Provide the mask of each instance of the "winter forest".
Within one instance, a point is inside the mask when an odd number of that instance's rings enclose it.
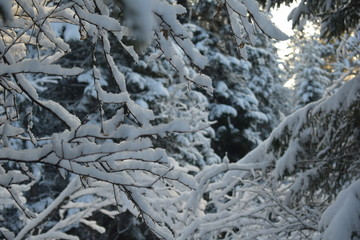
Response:
[[[289,239],[360,240],[360,2],[355,0],[32,0],[0,0],[0,239],[130,239],[256,239],[260,240]],[[292,5],[287,19],[292,23],[294,34],[288,37],[272,21],[271,9]],[[275,43],[287,40],[289,53],[280,59]]]

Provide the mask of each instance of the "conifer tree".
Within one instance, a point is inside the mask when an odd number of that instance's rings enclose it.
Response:
[[[319,38],[315,35],[307,36],[298,30],[292,38],[293,53],[290,55],[290,59],[288,60],[289,66],[288,68],[291,69],[291,74],[288,76],[293,79],[295,83],[295,109],[302,107],[309,103],[321,99],[325,90],[331,83],[330,76],[330,72],[325,69],[326,63],[325,57],[329,54],[330,45],[325,44],[320,42]]]

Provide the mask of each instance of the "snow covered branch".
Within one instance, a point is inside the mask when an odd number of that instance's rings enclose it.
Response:
[[[348,207],[338,208],[340,202],[347,201],[354,203],[346,205],[351,208],[357,204],[355,185],[358,181],[359,149],[359,131],[357,130],[360,89],[360,76],[346,83],[333,95],[320,101],[312,103],[290,115],[273,131],[268,139],[236,163],[228,163],[224,158],[224,163],[206,167],[194,177],[200,185],[197,191],[192,193],[189,204],[194,210],[207,209],[213,210],[203,215],[200,211],[197,218],[191,221],[180,235],[185,237],[192,236],[205,236],[209,239],[214,239],[220,236],[226,239],[230,239],[235,236],[240,236],[245,239],[252,239],[262,236],[286,239],[290,236],[295,239],[307,238],[317,234],[329,238],[332,234],[339,220],[343,223],[341,232],[358,234],[358,228],[354,228],[353,219],[359,216],[357,211],[351,213]],[[208,196],[200,199],[199,195]],[[323,213],[325,205],[328,209]],[[352,229],[350,232],[343,229]]]
[[[110,16],[110,8],[118,8],[114,3],[99,1],[73,1],[68,3],[48,1],[35,1],[11,0],[13,19],[1,28],[0,43],[0,66],[1,102],[0,135],[1,139],[0,158],[1,169],[0,182],[1,191],[7,191],[26,216],[35,219],[26,223],[16,235],[17,239],[30,238],[74,238],[63,232],[64,227],[81,222],[102,231],[98,226],[92,224],[88,218],[93,212],[110,205],[117,206],[125,211],[130,209],[136,215],[141,215],[146,223],[155,234],[166,239],[172,238],[174,225],[167,222],[167,212],[174,207],[182,193],[197,188],[194,179],[172,159],[168,157],[164,149],[154,147],[151,139],[164,137],[173,133],[193,131],[185,121],[174,120],[164,124],[153,124],[154,116],[152,111],[141,106],[131,99],[124,74],[120,71],[112,52],[112,47],[118,42],[137,62],[139,57],[132,46],[125,46],[129,38],[140,37],[128,27],[123,26],[120,20]],[[79,76],[83,71],[84,66],[80,64],[66,67],[63,61],[72,50],[71,43],[57,31],[58,23],[65,27],[75,27],[79,33],[79,40],[90,42],[93,48],[90,80],[96,93],[99,109],[94,118],[83,118],[65,104],[61,104],[54,99],[45,99],[46,94],[33,86],[36,79],[51,76],[58,76],[57,81],[62,81],[73,76]],[[175,58],[174,46],[179,46],[195,65],[203,69],[206,62],[186,36],[186,30],[177,20],[176,15],[184,11],[178,6],[174,6],[162,1],[152,1],[147,9],[142,6],[143,1],[127,1],[126,11],[131,8],[145,14],[150,22],[142,31],[147,33],[147,45],[152,41],[154,31],[169,31],[173,40],[160,47],[183,75],[185,65],[179,54]],[[15,186],[30,181],[28,177],[36,163],[56,168],[63,177],[67,178],[69,173],[73,180],[46,209],[34,215],[25,206],[25,200]],[[105,184],[104,193],[111,200],[104,205],[94,206],[83,204],[78,213],[64,215],[64,207],[68,206],[67,199],[82,191],[80,180],[90,191],[100,184]],[[42,132],[39,122],[43,117],[35,111],[44,111],[52,114],[53,121],[61,120],[60,128]],[[46,231],[33,235],[32,231],[40,226],[56,209],[63,219]],[[110,74],[116,87],[112,91],[101,84],[104,69]],[[199,75],[191,77],[192,81],[206,88],[211,88],[211,79]],[[108,65],[99,67],[99,52]],[[10,170],[12,166],[27,166],[18,170]],[[129,201],[136,207],[124,207]],[[25,115],[19,107],[27,106]],[[168,41],[161,32],[162,41]],[[98,198],[94,196],[92,202],[96,202]],[[165,204],[158,204],[157,200],[161,200]],[[170,47],[163,47],[167,44],[175,45]],[[112,111],[104,111],[112,106]]]
[[[265,34],[269,37],[279,40],[284,40],[289,39],[287,35],[279,30],[267,17],[264,13],[262,13],[259,9],[258,3],[254,0],[226,0],[225,3],[228,14],[230,21],[231,27],[233,32],[242,57],[246,60],[248,58],[245,46],[247,44],[255,45],[255,37],[256,29],[259,29]],[[254,24],[253,25],[249,19],[253,20]]]

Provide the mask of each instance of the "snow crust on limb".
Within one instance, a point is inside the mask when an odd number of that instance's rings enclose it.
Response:
[[[9,65],[7,64],[0,64],[0,75],[9,74],[23,73],[25,72],[40,73],[56,75],[61,75],[65,76],[70,75],[77,75],[81,73],[82,69],[78,68],[66,69],[62,69],[60,65],[47,65],[43,64],[42,65],[40,61],[33,59],[29,59],[31,60],[26,60]]]
[[[248,59],[248,55],[244,44],[249,44],[254,45],[256,40],[255,34],[257,30],[261,31],[269,37],[279,40],[284,40],[288,39],[288,36],[276,27],[268,18],[265,14],[260,11],[258,3],[254,0],[225,0],[226,9],[227,9],[230,22],[232,30],[236,39],[236,42],[239,48],[239,52],[244,59]],[[248,20],[248,17],[252,19],[254,23]]]

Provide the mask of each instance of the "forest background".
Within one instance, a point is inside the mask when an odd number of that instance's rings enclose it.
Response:
[[[0,235],[4,239],[280,239],[360,239],[359,121],[360,87],[359,34],[360,4],[355,0],[300,1],[294,4],[292,0],[224,0],[220,1],[130,0],[1,0],[0,8]],[[291,2],[295,8],[288,14],[296,33],[289,39],[291,51],[284,61],[278,57],[275,43],[289,38],[270,21],[268,10]],[[283,87],[290,79],[294,84],[292,88]],[[303,30],[310,26],[316,30],[310,33]]]

